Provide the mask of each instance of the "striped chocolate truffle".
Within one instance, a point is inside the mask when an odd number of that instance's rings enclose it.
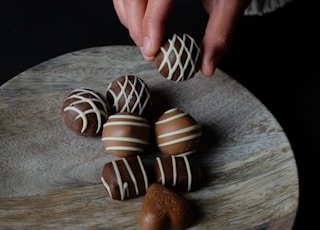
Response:
[[[101,180],[107,191],[110,197],[115,200],[124,200],[136,197],[143,195],[147,192],[149,185],[148,177],[147,176],[148,174],[141,158],[138,155],[133,157],[123,158],[106,163],[103,168]]]
[[[173,81],[184,81],[193,78],[195,74],[199,71],[200,67],[201,59],[201,51],[199,46],[195,40],[191,36],[187,34],[180,35],[174,34],[171,38],[166,41],[160,48],[158,52],[155,57],[155,63],[157,68],[159,72],[166,78]]]
[[[143,153],[149,144],[150,134],[150,126],[147,120],[139,115],[123,112],[124,113],[119,113],[109,116],[109,118],[103,127],[102,138],[103,143],[105,147],[106,151],[115,156],[120,157],[126,157]]]
[[[136,114],[143,116],[147,116],[151,109],[151,99],[149,89],[144,81],[140,78],[136,76],[130,75],[122,76],[115,80],[109,84],[107,89],[106,98],[111,108],[111,112],[114,113],[124,112],[128,112]]]
[[[109,110],[108,106],[105,100],[96,92],[90,89],[84,88],[79,88],[70,92],[63,104],[61,113],[64,124],[71,130],[76,133],[83,136],[92,136],[101,133],[104,124],[108,118],[108,114]]]
[[[178,155],[167,157],[157,157],[154,163],[155,173],[156,182],[168,187],[173,188],[179,191],[184,192],[190,191],[194,190],[199,187],[201,180],[201,175],[199,163],[198,163],[193,154],[181,154],[183,155]]]
[[[177,108],[172,109],[168,110],[162,115],[160,117],[155,124],[155,136],[157,145],[162,153],[170,155],[184,154],[191,153],[195,152],[199,142],[202,134],[200,126],[190,114],[184,112]]]

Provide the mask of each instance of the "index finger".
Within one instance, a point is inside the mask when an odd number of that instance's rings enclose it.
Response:
[[[124,0],[125,6],[125,10],[127,22],[127,27],[129,31],[129,33],[131,37],[137,45],[138,47],[142,47],[143,43],[143,32],[142,23],[144,16],[146,8],[147,2],[147,0]]]
[[[213,6],[209,4],[213,1],[203,1],[205,8],[209,9],[209,18],[206,29],[205,34],[202,41],[203,53],[202,64],[201,69],[204,75],[209,76],[213,75],[215,69],[222,56],[224,56],[228,49],[231,42],[232,34],[233,34],[237,19],[242,15],[244,10],[246,6],[250,1],[246,0],[241,2],[236,0],[232,1],[221,1]]]
[[[143,51],[146,59],[152,60],[154,56],[157,52],[162,42],[165,27],[165,23],[172,8],[176,0],[149,0],[143,20],[143,32],[144,36]]]

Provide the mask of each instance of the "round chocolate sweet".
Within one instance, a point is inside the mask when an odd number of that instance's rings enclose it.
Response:
[[[121,112],[127,112],[137,114],[142,116],[146,116],[150,112],[151,108],[151,98],[150,94],[149,89],[144,81],[140,78],[136,76],[130,75],[122,76],[112,82],[108,86],[106,96],[108,102],[111,108],[111,111],[113,114]]]
[[[135,155],[143,153],[149,145],[150,133],[150,126],[147,120],[141,116],[125,112],[121,113],[118,113],[109,117],[107,121],[104,125],[102,136],[102,140],[106,150],[111,154],[120,157],[126,157]]]
[[[174,34],[172,38],[168,39],[160,48],[158,52],[155,57],[156,66],[159,72],[166,78],[170,80],[177,81],[184,81],[193,78],[195,74],[199,71],[200,67],[201,59],[201,50],[199,46],[195,40],[188,34],[184,34],[181,36]]]
[[[184,112],[177,108],[174,108],[169,110],[162,114],[155,124],[155,134],[156,142],[161,152],[168,155],[187,154],[195,152],[199,142],[202,134],[200,126],[190,114]]]
[[[82,136],[92,136],[98,134],[102,131],[103,125],[108,118],[108,106],[104,99],[96,92],[90,89],[84,88],[79,88],[72,91],[65,100],[62,107],[62,118],[65,124],[69,129],[78,134]]]

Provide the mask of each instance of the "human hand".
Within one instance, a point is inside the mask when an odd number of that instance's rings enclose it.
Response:
[[[166,20],[176,0],[113,0],[114,6],[121,23],[129,30],[129,34],[136,44],[141,50],[144,57],[147,61],[152,61],[159,49],[162,42]],[[206,29],[202,42],[202,48],[203,52],[201,68],[202,73],[207,76],[212,76],[220,59],[227,51],[230,44],[233,31],[237,20],[251,1],[252,0],[201,0],[205,9],[209,13],[209,18]]]
[[[129,31],[130,36],[136,44],[141,50],[143,55],[146,60],[151,61],[153,60],[155,55],[158,51],[162,42],[164,31],[164,25],[172,7],[174,4],[175,0],[112,0],[117,14],[121,22]]]
[[[204,36],[202,40],[202,50],[203,54],[202,58],[201,69],[202,73],[207,76],[212,76],[220,60],[227,52],[231,43],[232,37],[237,21],[251,1],[252,0],[202,0],[203,5],[205,9],[209,15],[209,17]]]

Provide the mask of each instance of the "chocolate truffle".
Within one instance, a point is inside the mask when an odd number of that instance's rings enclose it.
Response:
[[[159,72],[166,78],[170,80],[177,81],[184,81],[193,78],[195,74],[199,71],[200,67],[201,59],[201,51],[199,46],[195,40],[188,34],[184,34],[181,36],[174,34],[172,38],[168,39],[160,48],[158,52],[155,57],[156,66]]]
[[[199,164],[192,153],[188,155],[180,155],[168,157],[157,157],[154,163],[156,182],[168,187],[173,188],[179,191],[184,192],[188,192],[194,190],[199,187],[201,180],[201,173]]]
[[[151,99],[149,89],[144,81],[140,78],[136,76],[130,75],[122,76],[115,80],[109,84],[107,89],[106,98],[111,108],[111,113],[127,112],[134,113],[143,116],[147,116],[151,109]]]
[[[163,115],[162,114],[155,124],[155,134],[156,142],[159,148],[162,153],[170,155],[185,154],[195,152],[197,146],[200,140],[202,134],[200,125],[197,123],[193,117],[177,108],[167,110]]]
[[[106,149],[109,153],[118,157],[126,157],[143,153],[149,144],[150,134],[150,126],[147,120],[141,116],[125,112],[119,113],[109,116],[109,118],[103,127],[102,138],[103,143]]]
[[[140,229],[143,230],[167,229],[176,230],[182,230],[187,228],[191,225],[193,217],[191,208],[187,200],[181,195],[159,184],[153,183],[149,188],[144,198],[142,206],[140,213]]]
[[[100,133],[102,129],[104,124],[108,118],[108,106],[102,97],[96,92],[90,89],[84,88],[79,88],[72,91],[68,96],[64,102],[62,108],[62,118],[65,124],[68,128],[74,132],[83,136],[92,136]]]
[[[118,160],[114,160],[105,164],[103,169],[102,174],[101,180],[111,198],[117,200],[124,200],[140,196],[145,194],[148,189],[149,185],[149,181],[147,176],[147,172],[143,163],[139,155],[133,157],[123,158]]]

